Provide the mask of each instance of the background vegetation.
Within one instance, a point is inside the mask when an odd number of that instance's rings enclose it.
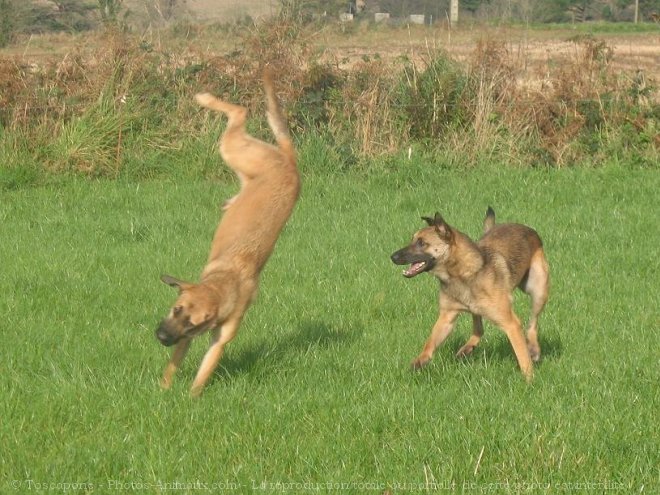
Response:
[[[657,167],[658,161],[660,118],[657,82],[641,71],[626,74],[611,65],[612,51],[606,42],[588,33],[574,35],[567,41],[575,48],[561,64],[547,64],[540,85],[530,86],[517,78],[527,61],[516,56],[505,42],[483,37],[467,57],[459,61],[440,48],[429,45],[419,54],[387,59],[373,53],[347,65],[327,55],[313,42],[317,29],[284,17],[262,22],[257,28],[230,26],[188,27],[183,33],[175,27],[156,37],[140,37],[113,27],[85,38],[63,54],[34,63],[18,56],[0,56],[0,183],[6,187],[38,181],[53,173],[74,173],[92,176],[152,178],[183,170],[193,174],[214,175],[219,172],[209,153],[220,130],[217,118],[199,112],[190,95],[198,90],[209,90],[256,110],[263,108],[259,61],[268,60],[281,75],[281,94],[288,110],[292,130],[301,145],[308,139],[332,144],[332,152],[344,168],[363,167],[369,157],[401,157],[412,153],[445,158],[455,166],[468,167],[487,162],[536,167],[592,166],[604,163],[622,163],[636,167]],[[234,40],[233,48],[223,53],[202,50],[193,40],[209,33]],[[255,112],[255,133],[261,133],[264,126],[261,110]]]
[[[330,0],[228,0],[221,2],[202,0],[0,0],[0,48],[20,34],[66,31],[71,33],[95,29],[102,25],[119,22],[125,27],[142,29],[148,26],[160,26],[184,21],[213,19],[225,23],[240,21],[249,22],[265,15],[280,13],[305,22],[335,23],[340,12],[354,12],[357,20],[371,20],[375,12],[389,12],[393,23],[400,23],[412,14],[423,14],[428,22],[446,22],[450,0],[431,1],[425,0],[395,0],[365,1],[359,8],[355,1]],[[460,0],[461,19],[495,23],[529,23],[607,21],[634,21],[634,0],[546,0],[539,2],[524,0]],[[658,0],[639,0],[639,21],[659,21],[660,5]]]

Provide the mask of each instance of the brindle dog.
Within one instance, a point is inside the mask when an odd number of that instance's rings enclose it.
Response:
[[[484,223],[484,236],[476,243],[456,229],[448,225],[437,212],[433,218],[423,217],[429,226],[415,233],[411,243],[406,247],[392,254],[391,259],[397,265],[409,264],[403,275],[409,278],[428,271],[440,280],[439,316],[422,351],[412,364],[413,369],[418,369],[426,365],[431,359],[435,350],[449,335],[459,314],[464,311],[473,314],[473,334],[459,350],[457,356],[465,356],[471,353],[483,335],[482,316],[491,321],[502,329],[509,339],[524,377],[530,382],[533,375],[533,363],[540,359],[537,320],[548,298],[549,282],[549,269],[540,237],[532,228],[518,224],[495,224],[495,212],[489,206]],[[532,297],[532,310],[526,340],[519,320],[512,308],[512,292],[517,286]]]

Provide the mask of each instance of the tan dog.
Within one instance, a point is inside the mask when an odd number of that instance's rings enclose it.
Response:
[[[162,388],[168,388],[194,337],[210,330],[212,335],[210,345],[192,385],[191,395],[198,396],[222,357],[226,344],[234,338],[242,318],[256,294],[260,273],[273,250],[279,235],[293,209],[299,193],[300,182],[296,164],[295,151],[277,100],[270,75],[266,73],[264,77],[268,121],[277,142],[277,147],[261,141],[247,134],[245,128],[247,113],[245,108],[222,101],[207,93],[195,95],[197,101],[201,106],[227,114],[228,124],[220,142],[220,153],[227,165],[235,171],[241,182],[241,191],[224,205],[225,212],[215,233],[207,263],[197,284],[183,282],[169,276],[162,276],[163,282],[179,289],[179,295],[168,315],[161,323],[156,332],[157,338],[166,346],[176,345],[161,382]]]
[[[410,245],[394,253],[391,258],[395,264],[411,264],[403,274],[407,277],[413,277],[423,272],[429,272],[440,280],[440,314],[422,351],[411,365],[418,370],[430,361],[435,350],[449,335],[459,314],[467,311],[473,314],[473,335],[457,353],[459,357],[470,354],[483,336],[483,316],[503,329],[511,344],[523,374],[529,382],[533,375],[532,361],[538,361],[541,355],[537,337],[537,320],[548,298],[549,282],[549,268],[544,253],[541,239],[533,229],[519,224],[495,224],[495,213],[489,206],[484,223],[484,235],[477,243],[447,224],[437,212],[434,218],[423,217],[429,226],[415,233]],[[526,341],[518,318],[512,309],[512,292],[517,286],[531,296],[532,308]]]

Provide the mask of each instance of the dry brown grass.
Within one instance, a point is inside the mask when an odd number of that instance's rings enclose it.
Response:
[[[658,84],[651,70],[621,71],[616,48],[601,37],[576,37],[562,41],[545,39],[546,46],[563,43],[560,52],[539,52],[536,40],[515,38],[511,32],[449,33],[440,29],[377,29],[356,37],[353,49],[339,44],[347,41],[331,30],[313,31],[286,20],[272,20],[241,29],[196,26],[185,33],[151,32],[144,38],[117,32],[88,36],[86,43],[59,49],[49,56],[17,47],[0,55],[0,120],[5,128],[25,134],[32,142],[57,151],[43,161],[54,170],[71,169],[94,174],[115,175],[120,170],[125,143],[142,139],[147,146],[178,148],[184,136],[198,134],[200,123],[189,95],[205,89],[251,107],[261,106],[263,100],[259,76],[266,62],[280,74],[280,94],[290,111],[290,120],[299,135],[311,132],[328,134],[336,145],[356,157],[395,153],[416,143],[462,156],[464,165],[492,158],[526,165],[540,163],[562,166],[588,158],[596,160],[605,140],[625,138],[622,145],[658,153]],[[104,137],[90,146],[102,150],[100,160],[85,141],[98,134]],[[44,44],[32,39],[32,48]],[[382,39],[377,49],[368,46]]]

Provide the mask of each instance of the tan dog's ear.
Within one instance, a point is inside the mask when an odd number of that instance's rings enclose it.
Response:
[[[162,282],[172,287],[176,288],[180,291],[191,285],[191,284],[180,280],[168,275],[164,274],[160,278]]]
[[[428,226],[433,226],[435,223],[434,218],[424,216],[420,218],[426,222]]]

